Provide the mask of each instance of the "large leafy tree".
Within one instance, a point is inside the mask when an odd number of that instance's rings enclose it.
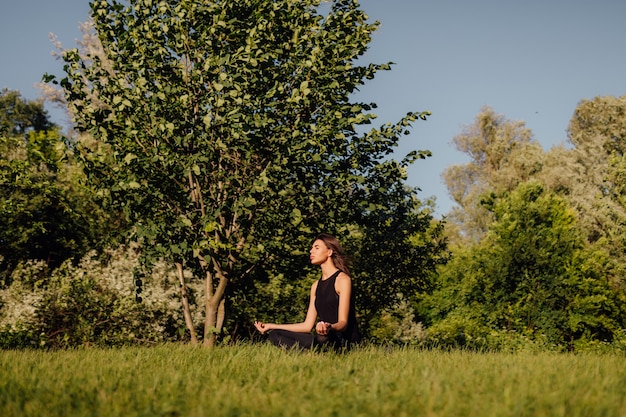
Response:
[[[94,0],[91,16],[107,59],[70,50],[65,55],[67,77],[60,81],[79,131],[90,134],[78,144],[89,178],[108,202],[122,208],[147,257],[165,256],[176,264],[183,293],[183,304],[192,341],[198,340],[187,303],[183,269],[191,269],[205,282],[205,304],[204,343],[212,346],[222,325],[226,288],[230,281],[240,282],[253,276],[260,265],[273,262],[280,264],[283,257],[301,253],[314,233],[321,229],[348,236],[348,225],[361,223],[370,215],[386,207],[387,186],[400,184],[406,176],[403,166],[428,152],[413,152],[400,164],[386,158],[410,124],[428,113],[409,113],[396,124],[387,124],[362,134],[359,125],[371,123],[371,104],[351,102],[350,95],[387,65],[358,65],[357,60],[364,53],[378,24],[369,22],[355,0],[338,0],[323,8],[318,0],[157,1],[135,0],[128,2]]]

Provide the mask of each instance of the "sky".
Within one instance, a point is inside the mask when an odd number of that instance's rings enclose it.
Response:
[[[414,124],[410,135],[402,139],[395,155],[398,160],[413,149],[429,149],[434,156],[417,162],[408,169],[408,184],[420,188],[419,198],[436,198],[436,214],[445,215],[454,205],[440,176],[450,165],[467,163],[468,158],[452,146],[452,139],[475,120],[482,107],[488,106],[511,121],[523,121],[546,150],[555,145],[566,144],[568,123],[580,100],[603,96],[621,96],[626,94],[626,0],[429,0],[360,0],[371,21],[378,20],[381,25],[362,61],[366,63],[394,62],[391,71],[379,72],[375,79],[363,86],[355,99],[378,104],[376,125],[396,122],[409,111],[432,111],[432,117]],[[62,76],[62,65],[51,56],[53,47],[48,35],[53,32],[66,48],[74,47],[80,34],[77,26],[88,18],[89,0],[0,0],[0,87],[20,91],[26,99],[35,99],[40,95],[35,87],[45,72]],[[56,110],[48,108],[55,122],[62,124],[63,120]]]

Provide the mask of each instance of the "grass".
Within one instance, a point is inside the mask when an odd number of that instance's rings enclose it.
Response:
[[[181,345],[166,345],[153,348],[93,349],[48,352],[38,351],[0,351],[0,416],[125,416],[317,416],[476,416],[480,417],[499,416],[626,416],[626,363],[623,356],[591,354],[523,353],[509,354],[429,351],[409,349],[362,348],[346,354],[286,352],[268,345],[242,345],[211,350]]]

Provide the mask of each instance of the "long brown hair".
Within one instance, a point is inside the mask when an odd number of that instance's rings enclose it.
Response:
[[[349,270],[350,264],[349,260],[339,242],[338,239],[331,235],[326,233],[320,233],[313,241],[319,240],[323,241],[327,248],[333,251],[331,258],[336,268],[348,275],[351,275]]]

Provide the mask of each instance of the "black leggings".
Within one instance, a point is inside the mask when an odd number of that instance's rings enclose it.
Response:
[[[279,329],[270,331],[269,335],[269,339],[274,345],[288,349],[310,350],[316,348],[322,348],[329,347],[337,350],[343,346],[340,339],[335,332],[329,337],[307,333],[295,332]]]

